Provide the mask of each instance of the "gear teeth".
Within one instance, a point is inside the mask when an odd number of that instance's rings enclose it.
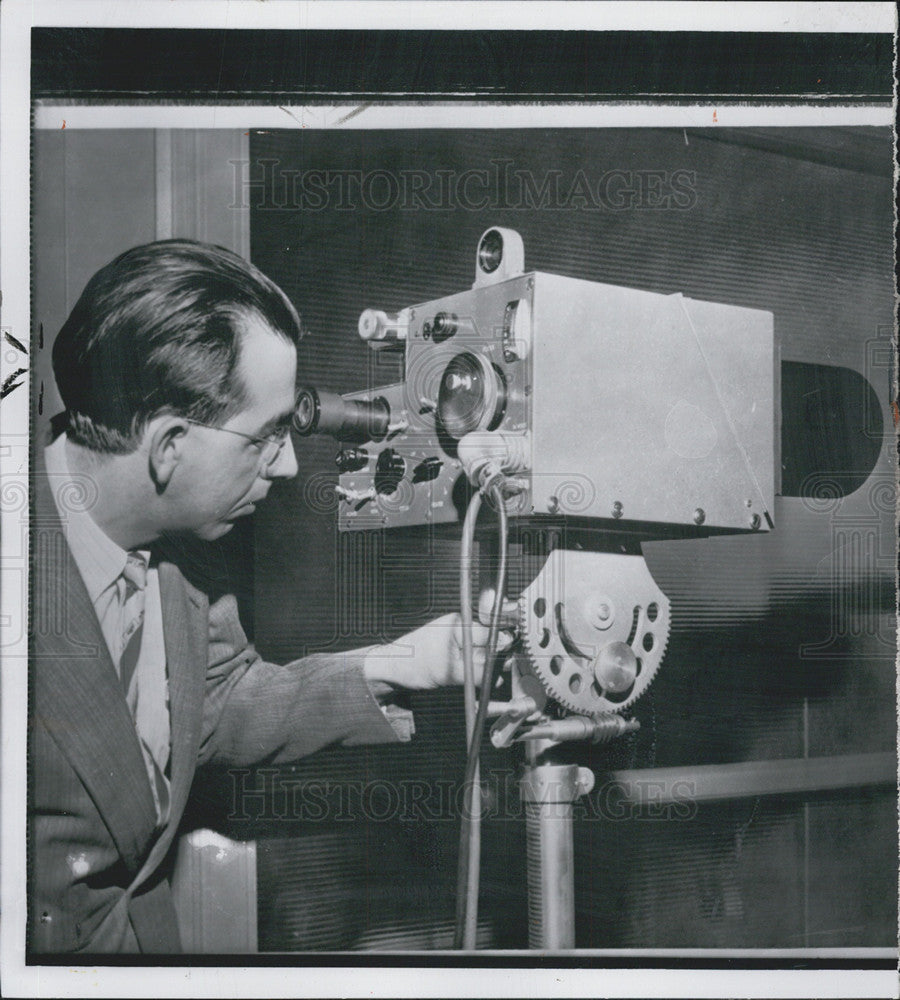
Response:
[[[559,697],[559,695],[554,694],[553,697],[557,699],[565,707],[578,714],[585,714],[594,715],[598,714],[595,709],[590,709],[586,706],[573,702],[568,699]]]
[[[584,700],[573,700],[559,685],[555,676],[550,674],[544,663],[549,657],[546,649],[535,650],[533,635],[526,625],[521,632],[522,643],[532,670],[539,678],[552,699],[571,711],[580,714],[596,715],[610,713],[621,713],[633,705],[649,688],[656,676],[667,646],[667,640],[663,645],[652,671],[644,675],[645,679],[641,685],[636,684],[632,693],[625,701],[614,703],[605,698],[599,703],[585,695]],[[572,662],[572,658],[562,649],[559,654],[567,661]],[[585,690],[589,690],[591,680]]]
[[[527,636],[530,622],[529,619],[528,610],[524,594],[519,597],[517,604],[517,612],[519,632],[523,638]]]
[[[538,677],[551,698],[564,707],[575,713],[581,714],[585,713],[594,714],[595,710],[590,701],[581,702],[571,699],[559,686],[556,678],[545,665],[553,655],[558,655],[568,662],[574,662],[561,645],[558,635],[550,630],[551,645],[558,645],[558,652],[536,647],[536,641],[530,610],[523,597],[519,601],[520,632],[523,645],[532,670]]]
[[[671,626],[671,622],[669,622],[661,648],[656,657],[656,664],[638,693],[634,693],[619,706],[617,707],[616,711],[623,711],[629,708],[641,697],[647,692],[655,679],[666,653]]]
[[[541,598],[549,609],[554,603],[543,594],[535,594],[533,588],[542,574],[521,595],[517,603],[517,614],[522,645],[531,670],[538,678],[550,697],[562,707],[575,713],[596,716],[604,714],[620,714],[631,708],[646,692],[654,681],[667,649],[671,626],[668,602],[660,591],[657,599],[665,608],[665,618],[655,624],[654,634],[659,637],[660,645],[652,650],[652,669],[642,671],[640,683],[636,682],[629,697],[622,702],[614,703],[603,697],[598,700],[591,695],[593,677],[590,670],[581,669],[583,684],[581,692],[574,697],[564,680],[572,675],[572,666],[556,675],[549,670],[549,664],[553,656],[559,656],[569,665],[577,663],[563,645],[562,638],[553,626],[553,622],[546,619],[540,624],[533,612],[534,603]],[[636,636],[631,647],[646,666],[648,654],[633,644],[637,642]],[[546,628],[551,641],[539,645]]]

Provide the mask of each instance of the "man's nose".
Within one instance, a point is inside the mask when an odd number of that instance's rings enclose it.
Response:
[[[270,479],[285,478],[294,478],[298,472],[298,465],[291,437],[289,435],[274,462],[266,470],[266,477]]]

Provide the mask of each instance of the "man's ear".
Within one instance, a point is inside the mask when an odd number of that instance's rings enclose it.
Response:
[[[150,420],[145,431],[145,438],[148,442],[148,455],[149,471],[159,493],[163,492],[170,481],[175,470],[183,458],[185,436],[189,428],[189,421],[178,415],[164,414]]]

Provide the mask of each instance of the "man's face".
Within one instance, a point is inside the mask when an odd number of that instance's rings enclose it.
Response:
[[[250,439],[263,439],[290,423],[295,404],[296,350],[291,343],[274,333],[260,319],[249,322],[243,337],[237,372],[243,384],[246,401],[243,409],[217,428],[191,424],[186,436],[183,459],[173,479],[183,528],[209,541],[228,533],[236,519],[254,512],[257,503],[265,498],[274,479],[296,476],[297,464],[289,435],[277,457],[268,466],[263,463],[263,445]]]

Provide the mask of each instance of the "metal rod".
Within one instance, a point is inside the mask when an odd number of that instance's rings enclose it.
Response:
[[[571,803],[537,803],[525,802],[526,838],[526,850],[528,881],[529,948],[544,950],[565,950],[575,948],[574,917],[574,863],[573,808]]]
[[[654,806],[668,802],[702,802],[768,795],[802,794],[879,784],[897,784],[897,758],[892,752],[823,757],[744,762],[722,765],[622,770],[609,772],[604,783],[615,785],[624,799],[639,805]]]
[[[593,775],[589,770],[573,765],[542,763],[524,766],[520,788],[526,822],[526,855],[528,886],[529,946],[535,949],[560,951],[575,948],[573,802],[592,787]]]

